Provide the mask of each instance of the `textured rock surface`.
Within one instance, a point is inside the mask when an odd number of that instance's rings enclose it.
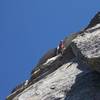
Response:
[[[63,54],[56,55],[56,49],[53,49],[48,52],[42,57],[37,65],[37,67],[32,70],[30,78],[28,81],[27,85],[25,85],[25,82],[14,89],[11,94],[7,98],[7,100],[100,100],[100,23],[100,13],[97,13],[88,26],[85,30],[72,34],[64,39],[64,45],[66,48]]]
[[[85,75],[89,76],[87,75],[91,72],[87,68],[86,66],[83,70],[82,68],[84,64],[81,63],[81,67],[77,62],[76,58],[75,58],[70,61],[70,62],[63,65],[58,69],[47,76],[31,86],[24,91],[20,94],[18,94],[20,95],[16,97],[12,100],[17,100],[19,97],[19,100],[33,100],[31,99],[36,100],[64,100],[66,97],[66,100],[67,100],[67,93],[70,91],[76,80],[77,79],[78,81],[78,79],[80,80]],[[84,90],[85,89],[81,90],[81,93],[84,94]],[[76,94],[77,98],[80,98],[80,95],[77,95],[77,92]],[[91,91],[92,90],[88,89],[90,87],[86,88],[89,90],[86,91],[91,92]],[[86,84],[87,83],[85,80],[84,85]],[[81,86],[83,83],[81,84],[80,82]],[[77,89],[76,91],[78,92]],[[91,96],[90,94],[90,96],[89,99]],[[77,100],[79,99],[74,99]],[[83,86],[85,87],[87,86]],[[84,70],[86,71],[83,71]]]
[[[93,29],[86,30],[85,32],[77,36],[78,37],[74,39],[72,45],[74,53],[78,56],[80,55],[81,59],[83,56],[83,59],[87,60],[87,63],[91,65],[91,67],[97,71],[99,71],[100,73],[100,26],[98,25],[97,24],[98,28],[98,29],[95,30]]]

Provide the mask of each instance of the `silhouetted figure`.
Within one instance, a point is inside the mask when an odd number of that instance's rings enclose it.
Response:
[[[56,52],[57,55],[61,53],[62,54],[63,54],[65,47],[64,46],[64,42],[65,41],[61,40],[57,48],[57,54]]]

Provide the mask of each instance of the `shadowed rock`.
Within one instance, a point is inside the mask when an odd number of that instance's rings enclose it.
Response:
[[[100,12],[98,12],[93,18],[90,22],[90,23],[86,28],[85,30],[89,28],[93,27],[98,24],[100,24]]]
[[[89,32],[85,32],[81,35],[78,35],[73,41],[71,45],[72,45],[73,51],[78,58],[84,59],[84,61],[88,63],[91,67],[93,69],[99,72],[100,72],[100,29],[98,30],[96,30],[92,32],[87,31]]]
[[[34,69],[33,69],[31,73],[32,75],[35,71],[39,69],[40,65],[41,65],[47,61],[49,59],[55,56],[56,56],[56,48],[52,48],[54,49],[50,49],[46,54],[43,55],[45,56],[41,57],[38,63]]]
[[[47,60],[55,56],[56,56],[56,48],[52,48],[54,49],[51,49],[45,54],[44,55],[39,61],[37,65],[37,66],[41,65],[47,61],[45,60]]]

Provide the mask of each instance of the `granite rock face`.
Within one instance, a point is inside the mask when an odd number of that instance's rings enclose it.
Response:
[[[63,53],[64,54],[56,54],[56,48],[53,49],[48,52],[42,57],[37,65],[32,71],[29,79],[25,82],[14,89],[13,90],[11,94],[7,97],[7,100],[100,100],[100,20],[99,13],[97,13],[88,26],[88,27],[81,31],[70,35],[69,37],[65,37],[64,42],[65,49]]]
[[[100,72],[100,26],[99,25],[95,26],[99,28],[95,30],[94,29],[90,29],[85,31],[81,34],[76,37],[78,38],[75,38],[72,42],[72,46],[73,50],[75,53],[75,55],[79,57],[84,59],[90,66],[91,64],[91,68],[92,68],[97,71]]]

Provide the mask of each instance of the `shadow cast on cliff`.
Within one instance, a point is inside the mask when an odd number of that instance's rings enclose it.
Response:
[[[82,71],[81,73],[76,76],[75,82],[71,87],[70,91],[66,92],[66,96],[64,100],[100,100],[100,73],[99,73],[95,71],[90,70],[87,64],[85,63],[81,60],[77,60],[78,65],[77,68]]]

